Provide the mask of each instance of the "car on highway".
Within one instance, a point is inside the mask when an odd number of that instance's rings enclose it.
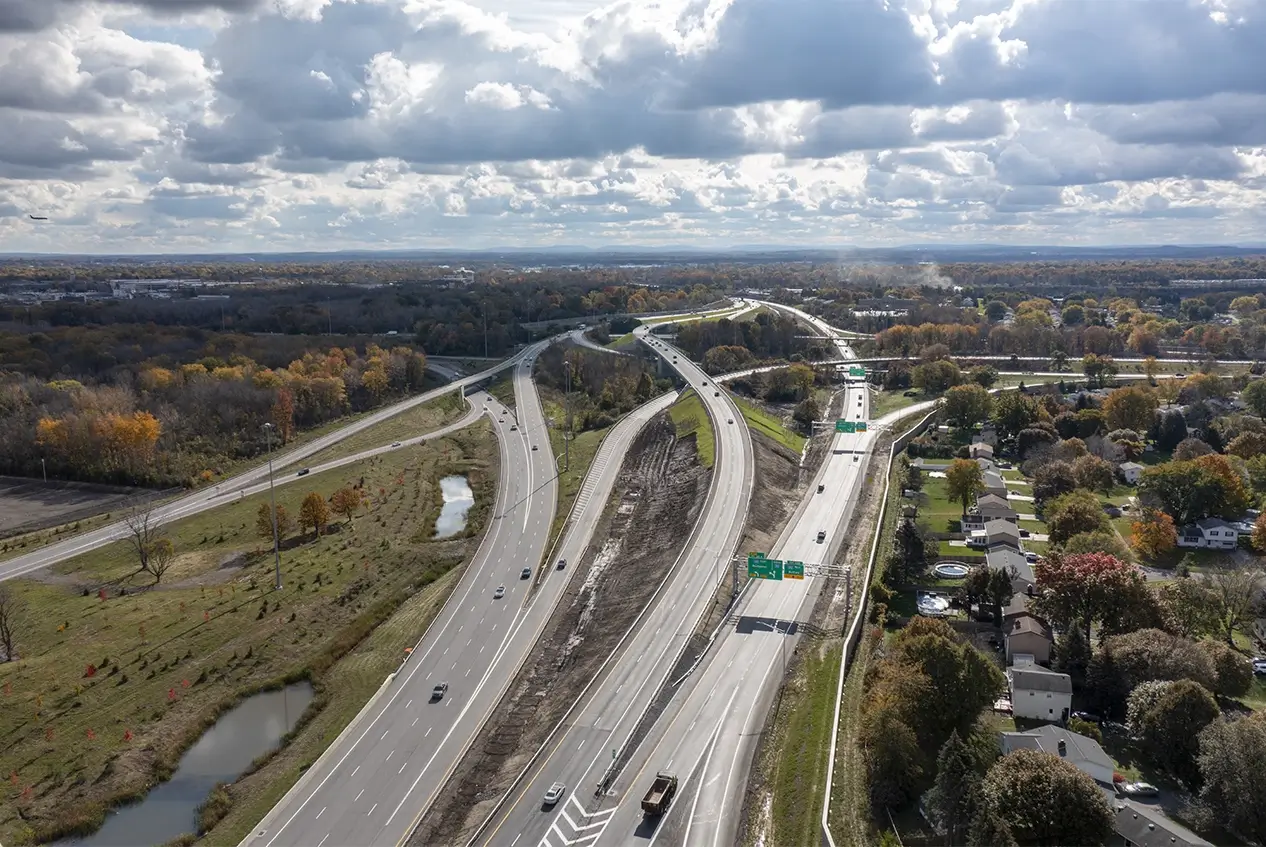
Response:
[[[554,806],[561,800],[566,790],[565,784],[559,782],[555,782],[546,790],[543,800],[544,806]]]
[[[401,442],[400,441],[396,441],[391,444],[392,448],[397,448],[401,446]]]
[[[531,449],[533,450],[531,451],[536,451],[538,450],[538,446],[536,445],[532,445]]]
[[[448,684],[445,680],[438,683],[432,688],[431,699],[433,702],[442,699],[448,690]]]
[[[728,421],[729,424],[733,424],[734,422],[735,421],[731,418],[729,418]]]
[[[824,543],[826,536],[826,531],[818,531],[816,539],[817,543]]]
[[[530,578],[532,573],[531,568],[527,567],[523,567],[520,573],[520,579],[526,579]]]
[[[714,397],[718,397],[720,396],[720,392],[718,391],[714,391]]]
[[[512,424],[510,428],[511,431],[517,431],[517,426],[516,424]]]
[[[565,569],[567,563],[565,558],[560,558],[556,564],[557,570],[561,570]]]
[[[823,492],[825,487],[824,484],[819,484],[817,487],[817,491],[818,493],[822,493]]]
[[[303,476],[309,474],[310,470],[309,468],[302,468],[297,472],[296,476]]]
[[[506,590],[504,585],[499,585],[495,591],[493,597],[494,600],[503,598],[505,594]]]

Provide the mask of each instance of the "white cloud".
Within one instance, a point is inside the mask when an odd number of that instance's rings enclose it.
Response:
[[[286,0],[4,0],[0,5],[0,244],[15,250],[335,247],[435,243],[488,244],[700,239],[717,243],[953,241],[1260,241],[1266,168],[1266,11],[1253,0],[1099,0],[1093,3],[1026,0],[616,0]],[[30,227],[24,209],[53,216],[53,227]]]

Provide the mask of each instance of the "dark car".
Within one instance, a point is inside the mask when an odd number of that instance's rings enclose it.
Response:
[[[556,564],[557,570],[561,570],[565,569],[567,563],[566,559],[560,558]]]
[[[443,698],[448,689],[448,683],[445,681],[436,684],[432,689],[431,698],[432,702],[437,701]]]
[[[303,468],[298,471],[296,475],[299,476],[303,476],[309,474],[310,470],[309,468]]]
[[[521,570],[520,579],[526,579],[530,578],[532,573],[531,568],[525,567]]]

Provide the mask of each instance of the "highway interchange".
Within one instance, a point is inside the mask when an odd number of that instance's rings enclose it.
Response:
[[[697,667],[679,685],[668,707],[639,744],[625,747],[736,557],[754,481],[754,451],[744,419],[729,394],[671,344],[654,336],[652,330],[717,312],[671,318],[638,328],[635,336],[698,392],[715,429],[716,453],[711,488],[700,518],[655,598],[551,743],[481,829],[479,844],[589,845],[638,842],[731,844],[754,738],[777,689],[782,652],[794,648],[795,625],[814,601],[814,580],[755,581],[740,601],[738,624],[723,628]],[[456,388],[464,389],[512,367],[516,408],[508,409],[483,392],[474,392],[468,414],[445,429],[311,467],[316,474],[452,432],[488,414],[499,442],[500,478],[490,527],[450,598],[414,649],[350,725],[242,843],[243,847],[309,847],[404,844],[494,710],[556,607],[572,572],[553,563],[580,560],[606,505],[625,453],[644,424],[677,399],[671,392],[636,410],[614,427],[598,453],[555,552],[544,558],[557,503],[557,470],[543,410],[531,378],[532,364],[551,339],[531,345],[506,362],[392,406],[275,458],[274,470],[290,467],[357,432]],[[811,562],[832,562],[865,469],[873,432],[834,435],[833,451],[814,480],[825,488],[802,503],[771,555]],[[268,487],[266,464],[219,484],[155,507],[154,516],[162,522],[180,519]],[[127,532],[120,522],[0,563],[0,579],[18,576],[108,544]],[[638,802],[654,770],[670,768],[682,777],[678,800],[658,827],[643,822]],[[850,420],[866,420],[869,400],[864,383],[848,387],[844,408]],[[556,780],[568,786],[562,803],[543,811],[540,797]],[[796,315],[835,340],[843,359],[853,355],[845,340],[821,321]],[[765,304],[746,301],[719,311],[733,317]],[[628,765],[608,774],[615,750]],[[431,692],[442,681],[448,688],[438,699]],[[279,485],[297,478],[290,473],[275,477]]]

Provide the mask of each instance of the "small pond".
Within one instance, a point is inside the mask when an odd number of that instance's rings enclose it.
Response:
[[[222,716],[182,757],[172,778],[151,790],[140,802],[119,809],[108,815],[101,829],[89,836],[57,842],[56,847],[150,847],[196,830],[196,810],[218,782],[231,782],[247,770],[253,760],[276,746],[284,735],[292,729],[315,695],[312,686],[305,682],[250,697]]]
[[[456,535],[466,528],[468,510],[474,505],[474,497],[466,476],[454,475],[442,478],[440,482],[443,504],[440,514],[436,521],[435,539],[443,539]]]
[[[969,571],[969,567],[963,563],[955,562],[943,562],[934,566],[933,570],[936,575],[943,578],[954,579],[958,579],[965,578]]]

